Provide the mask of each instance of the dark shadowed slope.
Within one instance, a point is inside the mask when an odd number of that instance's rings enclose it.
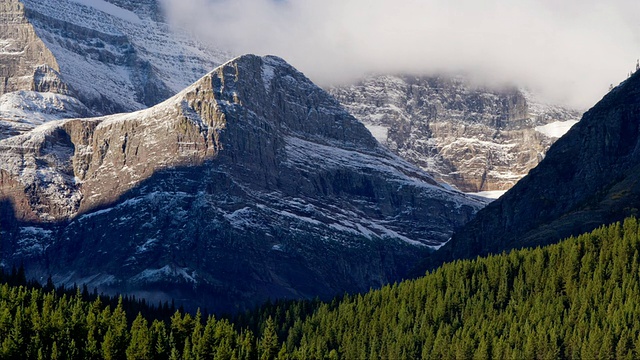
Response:
[[[543,161],[501,198],[480,211],[475,219],[454,235],[453,239],[439,251],[431,266],[456,258],[464,258],[516,248],[556,242],[564,237],[589,231],[602,224],[620,220],[629,215],[635,215],[640,207],[640,149],[639,142],[640,108],[640,74],[637,73],[614,89],[583,116],[582,120],[552,146]]]

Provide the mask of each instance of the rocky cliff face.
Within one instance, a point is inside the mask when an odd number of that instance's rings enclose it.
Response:
[[[578,112],[557,106],[546,105],[536,101],[530,94],[514,88],[498,90],[476,87],[462,77],[434,76],[386,76],[371,76],[354,85],[334,88],[329,90],[352,114],[362,121],[383,145],[410,162],[435,175],[438,180],[453,185],[464,192],[473,192],[509,189],[544,157],[545,152],[556,138],[552,134],[536,127],[558,122],[571,126],[580,117]]]
[[[501,198],[482,210],[475,219],[457,233],[446,247],[439,251],[437,263],[455,258],[476,256],[520,247],[542,245],[556,242],[566,237],[589,231],[600,225],[620,220],[629,215],[637,216],[640,203],[640,77],[637,73],[614,89],[583,116],[582,120],[552,146],[543,161]]]
[[[3,0],[0,4],[0,96],[6,93],[20,90],[43,91],[50,91],[62,94],[68,94],[68,90],[59,77],[59,66],[54,56],[37,34],[33,26],[26,16],[24,4],[17,0]]]
[[[470,220],[483,203],[461,193],[444,189],[432,178],[379,145],[366,129],[331,97],[279,58],[244,56],[223,65],[171,99],[149,109],[128,114],[50,122],[24,134],[0,141],[1,248],[3,265],[24,263],[31,274],[45,278],[50,274],[57,283],[87,283],[106,291],[125,291],[155,300],[173,298],[183,303],[227,310],[254,304],[267,298],[329,296],[345,291],[363,291],[403,277],[419,259],[448,240],[453,230]]]
[[[50,1],[16,0],[0,0],[0,102],[4,94],[15,92],[13,97],[31,91],[57,94],[58,111],[47,120],[134,111],[152,106],[179,92],[226,59],[226,53],[205,47],[185,34],[169,28],[162,18],[158,2],[154,0],[122,1],[83,1],[61,0]],[[31,128],[39,123],[30,123],[30,117],[14,119],[24,109],[19,105],[26,100],[18,102],[14,108],[5,107],[0,113],[0,139]],[[72,97],[83,105],[82,113],[78,113],[78,106],[64,96]]]

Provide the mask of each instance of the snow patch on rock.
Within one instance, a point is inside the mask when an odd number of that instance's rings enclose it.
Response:
[[[378,142],[382,144],[386,144],[388,136],[388,132],[389,128],[385,126],[369,124],[365,124],[365,126],[371,133]]]
[[[145,282],[150,283],[162,281],[179,279],[189,283],[197,283],[194,272],[189,273],[189,269],[169,265],[165,265],[164,267],[157,269],[146,269],[132,278],[132,282]]]
[[[506,193],[507,190],[496,190],[494,191],[485,191],[473,193],[467,193],[467,194],[479,196],[485,198],[494,200],[499,198]]]
[[[271,83],[273,79],[275,76],[275,71],[274,67],[269,64],[265,61],[262,66],[262,78],[265,90],[269,93],[271,88]]]
[[[553,138],[560,138],[570,130],[570,128],[574,126],[579,121],[575,120],[568,120],[566,121],[558,121],[554,122],[541,126],[536,127],[535,130],[540,133],[548,137]]]
[[[7,93],[0,96],[0,119],[8,121],[12,121],[34,126],[40,125],[46,122],[68,118],[83,117],[91,114],[91,111],[77,99],[69,96],[48,92],[22,91]]]
[[[119,7],[115,5],[105,1],[101,0],[70,0],[88,7],[91,7],[118,18],[132,23],[141,24],[142,20],[134,13],[128,10]]]

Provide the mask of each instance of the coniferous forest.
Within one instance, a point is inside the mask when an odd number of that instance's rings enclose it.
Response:
[[[519,250],[504,254],[447,264],[421,278],[392,285],[360,295],[346,295],[329,303],[314,301],[279,302],[229,319],[177,311],[167,320],[167,307],[152,308],[127,306],[126,301],[100,297],[88,301],[80,290],[71,294],[36,286],[4,283],[0,288],[0,357],[4,359],[24,358],[33,359],[209,359],[260,359],[463,358],[476,359],[499,358],[584,358],[640,358],[640,231],[637,218],[629,218],[623,222],[600,228],[590,233],[543,248]]]

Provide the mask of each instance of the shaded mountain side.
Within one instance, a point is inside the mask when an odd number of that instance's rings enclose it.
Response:
[[[553,243],[565,237],[588,231],[602,224],[618,221],[629,215],[636,215],[640,206],[640,146],[639,142],[640,114],[640,74],[636,73],[613,90],[583,116],[582,120],[552,146],[543,161],[502,197],[479,212],[477,217],[454,235],[451,241],[437,253],[434,260],[430,261],[432,266],[454,259],[472,257],[516,248]]]
[[[250,306],[271,297],[304,298],[333,295],[347,291],[363,291],[403,277],[422,257],[448,240],[454,229],[469,221],[484,203],[473,197],[441,187],[434,179],[379,145],[363,125],[345,111],[337,101],[280,58],[245,55],[224,64],[172,98],[152,108],[128,114],[50,122],[24,134],[0,141],[0,197],[12,205],[12,216],[2,221],[2,259],[5,266],[23,262],[30,274],[46,278],[50,274],[58,284],[86,283],[105,291],[125,291],[158,300],[173,297],[188,305],[204,304],[213,309]]]
[[[160,359],[197,357],[246,360],[267,359],[418,359],[470,358],[479,359],[599,359],[603,358],[636,359],[640,357],[640,329],[638,300],[640,296],[640,234],[637,219],[629,219],[550,246],[448,264],[418,279],[391,285],[362,294],[337,297],[327,304],[317,301],[276,301],[233,317],[207,316],[207,312],[171,311],[168,304],[154,310],[144,303],[101,297],[98,301],[86,292],[52,291],[53,285],[43,289],[18,286],[25,275],[16,269],[8,277],[0,271],[0,301],[3,305],[1,330],[9,334],[3,342],[2,356],[11,359],[37,360],[43,358],[83,359],[90,358],[127,358]]]
[[[270,299],[329,298],[344,292],[363,292],[403,278],[420,258],[432,251],[427,247],[381,237],[370,238],[334,228],[340,225],[328,219],[311,220],[309,210],[288,208],[285,202],[302,200],[280,194],[281,200],[276,204],[256,198],[252,191],[243,188],[233,177],[206,164],[202,166],[176,168],[159,172],[102,209],[79,216],[73,220],[53,223],[25,222],[15,220],[15,207],[6,199],[0,208],[1,257],[5,267],[24,264],[28,275],[44,283],[49,276],[59,285],[87,284],[90,288],[97,287],[101,292],[130,294],[154,303],[173,300],[191,310],[201,306],[216,312],[233,312],[250,307]],[[342,176],[327,182],[346,191],[359,179]],[[326,202],[338,207],[338,200],[326,198]]]

